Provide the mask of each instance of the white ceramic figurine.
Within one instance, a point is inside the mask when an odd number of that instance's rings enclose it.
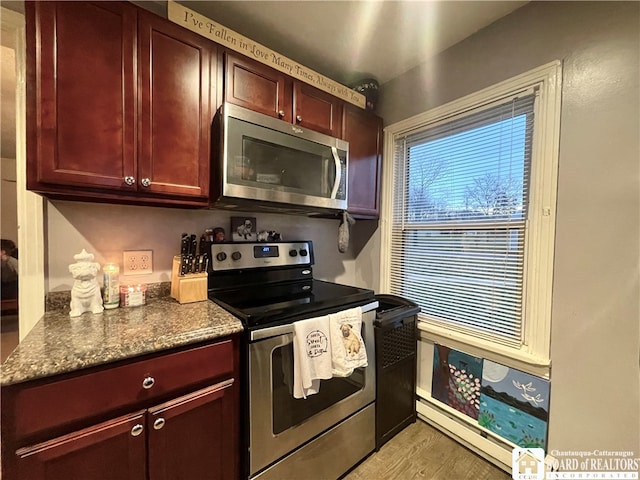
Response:
[[[71,291],[70,316],[76,317],[87,311],[97,314],[103,312],[103,302],[99,286],[96,280],[96,276],[101,267],[98,263],[93,262],[94,255],[83,249],[81,253],[74,255],[76,263],[69,265],[69,270],[75,280]]]

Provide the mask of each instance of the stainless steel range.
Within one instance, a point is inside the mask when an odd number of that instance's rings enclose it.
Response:
[[[378,304],[373,291],[314,279],[312,272],[314,261],[312,241],[267,243],[225,243],[212,245],[212,270],[209,275],[209,298],[242,320],[245,326],[243,349],[243,457],[244,477],[252,479],[330,479],[339,477],[375,449],[375,360],[373,322]],[[349,377],[335,377],[321,381],[319,393],[296,400],[291,392],[294,327],[296,321],[343,311],[354,307],[362,308],[362,334],[368,357],[368,366],[357,368]]]

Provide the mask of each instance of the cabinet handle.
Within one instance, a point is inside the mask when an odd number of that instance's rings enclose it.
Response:
[[[280,118],[284,118],[285,116],[285,112],[283,110],[279,110],[277,113]]]
[[[127,185],[131,186],[135,184],[135,178],[131,176],[128,176],[124,177],[124,180]]]
[[[155,430],[159,430],[163,428],[165,424],[165,419],[161,417],[159,418],[157,418],[154,422],[153,427]]]
[[[303,122],[301,121],[303,120],[301,115],[297,115],[296,117],[296,121],[299,123]]]
[[[139,436],[143,431],[143,426],[139,424],[136,424],[131,430],[131,435],[135,437],[135,436]]]
[[[150,179],[148,178],[143,178],[141,181],[142,186],[147,187],[149,187],[151,183]]]
[[[144,389],[150,389],[155,384],[155,380],[153,377],[149,376],[143,380],[142,385]]]

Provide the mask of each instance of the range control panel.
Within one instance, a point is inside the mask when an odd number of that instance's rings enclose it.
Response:
[[[312,241],[299,241],[295,242],[256,243],[252,242],[244,243],[215,243],[211,245],[211,264],[213,271],[236,270],[241,269],[311,265],[314,263]]]

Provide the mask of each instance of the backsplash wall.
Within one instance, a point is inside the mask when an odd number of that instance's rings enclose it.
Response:
[[[153,250],[153,274],[120,277],[121,283],[153,283],[170,281],[173,256],[179,253],[179,240],[182,232],[195,233],[200,237],[206,228],[219,226],[224,228],[229,239],[231,215],[257,217],[257,230],[275,230],[281,233],[284,240],[313,240],[315,255],[314,276],[319,279],[373,288],[371,275],[357,275],[355,259],[358,251],[377,227],[377,222],[358,222],[352,229],[353,239],[346,254],[339,253],[337,246],[338,220],[310,218],[304,216],[243,212],[229,212],[225,210],[191,210],[155,207],[144,207],[64,201],[46,201],[45,212],[46,236],[45,240],[46,292],[57,292],[71,290],[73,280],[67,266],[75,261],[73,256],[84,249],[95,255],[95,260],[102,265],[108,262],[118,263],[122,269],[122,251],[127,250]]]

